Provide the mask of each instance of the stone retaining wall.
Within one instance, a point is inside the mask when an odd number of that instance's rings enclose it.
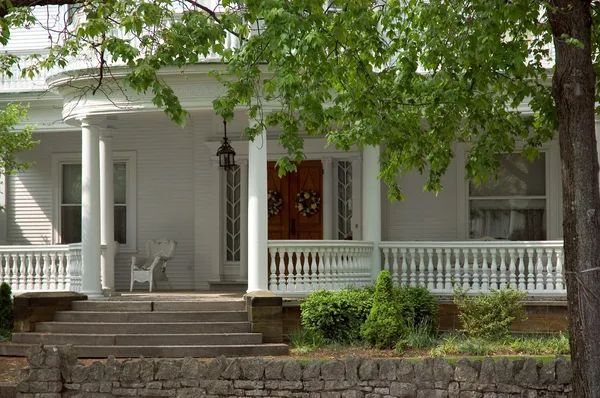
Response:
[[[28,357],[29,367],[25,369],[18,387],[18,398],[37,398],[82,397],[89,398],[130,397],[203,397],[207,398],[232,397],[368,398],[409,397],[422,398],[560,398],[572,397],[570,382],[572,377],[571,363],[562,357],[544,364],[531,358],[511,362],[505,359],[495,361],[490,358],[480,361],[460,360],[454,365],[441,358],[412,361],[401,359],[366,359],[350,358],[326,362],[315,360],[305,363],[293,360],[250,358],[233,359],[222,357],[206,362],[192,358],[178,359],[131,359],[120,362],[112,358],[86,366],[78,362],[75,351],[69,347],[53,349],[40,346],[31,350]]]

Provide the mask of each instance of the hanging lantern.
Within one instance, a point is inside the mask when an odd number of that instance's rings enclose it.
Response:
[[[224,127],[224,136],[221,142],[221,145],[216,153],[219,158],[219,166],[225,170],[231,170],[235,168],[235,156],[236,152],[235,151],[230,144],[230,140],[227,138],[226,131],[226,125],[227,124],[226,120],[223,121]]]

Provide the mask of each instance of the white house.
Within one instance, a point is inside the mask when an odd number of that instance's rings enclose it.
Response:
[[[377,179],[379,147],[343,152],[326,146],[324,139],[306,137],[306,158],[297,172],[280,179],[272,163],[284,153],[276,141],[278,131],[265,131],[251,144],[240,133],[250,122],[246,109],[238,109],[234,121],[226,125],[239,167],[228,171],[220,169],[216,154],[223,135],[223,121],[212,111],[212,100],[225,91],[207,72],[220,66],[207,62],[188,67],[184,76],[177,70],[164,70],[164,76],[192,116],[184,129],[175,125],[144,96],[116,88],[109,97],[74,90],[72,79],[60,71],[45,74],[33,81],[4,77],[0,84],[0,101],[30,103],[30,122],[39,123],[35,137],[41,144],[20,157],[35,163],[28,171],[5,179],[0,200],[7,210],[0,214],[0,280],[8,281],[15,291],[74,289],[98,297],[104,289],[126,290],[130,287],[131,256],[143,250],[147,240],[160,238],[177,240],[176,253],[165,270],[173,289],[202,290],[237,287],[247,291],[271,290],[280,295],[303,295],[312,290],[370,283],[382,268],[390,269],[399,283],[421,284],[440,294],[450,294],[453,281],[476,291],[508,286],[527,289],[532,296],[565,295],[562,271],[562,230],[560,160],[557,140],[544,145],[541,158],[531,164],[515,154],[502,155],[498,183],[489,182],[477,188],[465,181],[464,163],[468,146],[456,144],[454,160],[443,180],[444,191],[437,196],[422,190],[426,178],[414,171],[400,180],[408,200],[390,203],[385,186]],[[25,55],[45,45],[46,31],[35,28],[15,32],[5,51]],[[298,193],[309,194],[306,205],[318,201],[314,214],[304,215],[295,207]],[[72,71],[87,65],[75,62],[67,68]],[[120,243],[115,259],[113,238]],[[137,289],[148,289],[148,284],[136,285]]]

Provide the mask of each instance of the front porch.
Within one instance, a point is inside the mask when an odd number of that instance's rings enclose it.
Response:
[[[302,297],[318,289],[336,290],[352,286],[361,287],[372,284],[377,274],[383,269],[390,271],[395,282],[401,285],[424,286],[440,297],[451,296],[454,287],[462,287],[475,293],[510,287],[526,291],[530,298],[560,298],[566,295],[563,266],[563,242],[559,240],[551,241],[484,241],[378,242],[326,240],[269,240],[268,244],[268,275],[265,281],[258,282],[268,284],[268,290],[279,296],[292,297]],[[60,245],[0,246],[0,279],[10,284],[15,294],[37,291],[82,291],[81,244]],[[379,264],[372,258],[380,258]]]

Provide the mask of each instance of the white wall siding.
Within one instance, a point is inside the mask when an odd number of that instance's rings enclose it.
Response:
[[[382,239],[387,241],[420,240],[457,240],[457,203],[456,180],[456,163],[454,159],[442,179],[443,191],[437,196],[433,193],[422,191],[428,176],[422,175],[413,170],[399,180],[401,188],[406,196],[406,200],[391,203],[387,196],[387,187],[383,195],[384,204],[383,209],[384,214]]]
[[[34,7],[33,14],[39,22],[27,28],[11,29],[11,37],[7,46],[0,46],[1,50],[14,53],[26,54],[48,48],[52,42],[48,38],[48,32],[45,27],[49,27],[56,32],[60,31],[64,25],[66,16],[67,6],[61,6],[52,5],[48,6],[44,6]],[[57,33],[52,33],[56,41]]]

